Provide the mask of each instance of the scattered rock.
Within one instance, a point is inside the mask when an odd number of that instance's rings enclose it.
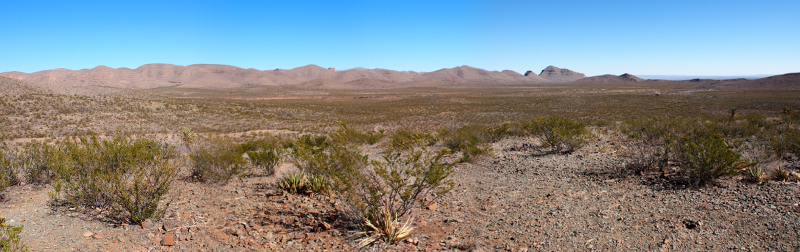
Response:
[[[429,210],[436,210],[438,207],[437,203],[434,202],[434,203],[429,204],[426,208]]]
[[[163,246],[174,246],[174,240],[175,238],[173,234],[168,232],[164,237],[160,244]]]
[[[89,237],[93,235],[93,233],[89,231],[85,231],[87,232],[83,233],[84,238],[85,237]]]
[[[97,239],[103,238],[102,237],[102,236],[96,233],[94,234],[92,234],[92,238]]]

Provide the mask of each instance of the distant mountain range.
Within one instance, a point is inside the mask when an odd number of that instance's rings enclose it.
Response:
[[[572,81],[585,78],[584,74],[551,66],[544,69],[539,75],[529,72],[524,75],[510,70],[492,71],[466,66],[447,68],[432,72],[397,71],[384,69],[372,69],[356,68],[343,71],[311,65],[290,69],[261,70],[240,68],[235,66],[202,64],[185,66],[166,64],[146,64],[135,69],[100,66],[90,69],[77,70],[57,69],[31,73],[13,72],[0,73],[0,76],[51,86],[71,87],[90,86],[101,86],[134,89],[146,89],[166,87],[199,88],[228,88],[252,86],[293,86],[303,88],[332,89],[383,88],[449,86],[463,86],[493,84],[502,85],[525,85],[539,83],[552,83]]]
[[[757,79],[771,76],[772,75],[767,75],[761,74],[763,75],[744,75],[722,76],[714,76],[692,75],[637,75],[644,79],[674,80],[677,81],[683,80],[702,79],[722,80],[735,79]]]
[[[226,65],[200,64],[185,66],[166,64],[146,64],[135,69],[100,66],[90,69],[74,70],[58,69],[35,72],[30,74],[19,72],[3,72],[0,76],[37,84],[41,87],[54,88],[95,86],[131,89],[146,89],[170,87],[216,89],[261,86],[282,86],[315,89],[377,89],[415,87],[438,87],[505,86],[555,84],[567,82],[586,83],[627,82],[640,82],[646,80],[630,74],[616,75],[602,75],[590,77],[578,72],[549,65],[538,74],[532,71],[521,74],[510,70],[492,71],[466,66],[447,68],[431,72],[398,71],[383,69],[373,69],[357,68],[341,71],[334,68],[325,68],[315,65],[309,65],[292,69],[259,70],[255,69],[247,69]],[[790,76],[778,81],[766,81],[762,86],[771,86],[775,83],[791,84],[794,77]],[[704,80],[700,85],[719,85],[713,80]],[[747,85],[742,83],[733,85],[731,81],[723,81],[729,87]]]

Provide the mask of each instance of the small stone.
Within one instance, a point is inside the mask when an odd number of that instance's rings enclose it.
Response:
[[[161,245],[166,246],[174,246],[174,236],[172,233],[168,233],[163,237],[165,238],[161,241]]]
[[[426,208],[429,210],[436,210],[438,207],[437,203],[434,202],[434,203],[429,204]]]
[[[96,233],[91,236],[95,239],[99,239],[103,237],[102,236]]]
[[[219,230],[216,230],[212,232],[212,236],[217,239],[220,240],[222,240],[226,238],[226,234],[223,232]]]
[[[93,235],[93,233],[89,231],[86,232],[82,235],[85,237],[89,237]]]

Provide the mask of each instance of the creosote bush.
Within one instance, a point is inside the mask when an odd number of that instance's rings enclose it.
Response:
[[[110,209],[113,217],[124,218],[133,223],[137,223],[150,218],[159,219],[163,214],[170,203],[162,203],[162,197],[167,194],[172,181],[176,178],[177,168],[169,162],[176,153],[173,147],[147,139],[134,140],[126,136],[119,136],[109,140],[100,140],[94,136],[89,138],[67,139],[56,144],[54,148],[49,150],[50,154],[42,163],[55,174],[51,180],[54,190],[52,196],[63,199],[75,206]]]
[[[218,139],[211,139],[206,146],[195,148],[189,156],[192,161],[192,177],[199,181],[217,183],[226,183],[233,178],[238,178],[244,175],[247,170],[247,162],[243,156],[245,153],[241,146],[230,142],[226,142]]]
[[[375,144],[383,138],[383,134],[376,133],[372,132],[367,132],[365,133],[348,126],[341,122],[337,122],[340,127],[335,133],[330,135],[333,141],[344,142],[344,141],[362,144],[368,144],[370,145]]]
[[[733,150],[729,144],[721,136],[714,134],[710,135],[700,134],[692,134],[688,135],[683,135],[670,140],[667,148],[671,158],[684,169],[690,171],[695,183],[701,185],[713,181],[717,178],[726,175],[734,175],[741,169],[752,165],[745,162],[741,159],[741,154]]]
[[[331,137],[324,143],[316,142],[312,144],[306,140],[310,138],[298,139],[294,145],[292,155],[296,166],[306,173],[326,179],[330,186],[330,190],[339,203],[337,207],[352,221],[362,227],[365,236],[371,240],[361,245],[368,245],[378,240],[393,244],[405,237],[402,232],[397,232],[397,222],[428,197],[434,199],[451,190],[454,183],[448,178],[452,171],[452,165],[443,163],[441,159],[448,151],[431,151],[427,149],[424,139],[413,138],[410,142],[414,145],[406,148],[388,149],[381,160],[370,161],[367,156],[362,154],[358,148],[361,143],[345,141],[341,138]],[[339,134],[335,132],[330,135]]]
[[[437,132],[437,136],[449,150],[456,152],[460,151],[462,155],[458,162],[468,162],[476,157],[488,154],[491,150],[487,143],[492,141],[495,136],[491,135],[488,128],[474,125],[469,125],[453,130],[441,129]]]
[[[585,128],[586,124],[560,117],[555,116],[534,119],[528,122],[523,123],[522,127],[526,130],[528,134],[539,137],[543,143],[543,147],[550,148],[550,153],[568,153],[583,145],[586,137],[589,133]]]
[[[7,187],[11,186],[16,185],[20,182],[18,178],[17,173],[14,168],[14,165],[12,164],[13,160],[9,157],[0,149],[0,196],[2,196],[1,194]]]

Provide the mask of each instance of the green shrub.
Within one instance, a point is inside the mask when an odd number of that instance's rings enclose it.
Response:
[[[29,183],[42,185],[41,184],[49,183],[56,175],[56,171],[61,168],[57,166],[62,163],[61,160],[67,160],[66,152],[63,150],[63,145],[49,145],[45,143],[33,142],[23,146],[23,150],[21,156],[21,162],[23,169],[24,180]]]
[[[390,137],[389,146],[390,149],[398,150],[402,150],[412,148],[415,146],[422,144],[429,146],[433,145],[437,142],[437,138],[432,135],[428,133],[421,132],[408,130],[398,130],[393,133]]]
[[[543,147],[550,148],[552,153],[568,153],[581,146],[585,143],[585,139],[588,133],[585,128],[585,124],[566,119],[561,117],[554,116],[552,117],[537,118],[523,124],[523,128],[530,134],[541,138]]]
[[[452,165],[443,163],[441,159],[448,151],[435,152],[427,150],[424,141],[412,140],[417,145],[398,150],[390,149],[386,151],[382,161],[368,161],[368,157],[360,153],[356,146],[339,143],[333,143],[323,146],[310,146],[299,140],[294,146],[292,156],[297,167],[313,176],[318,176],[329,185],[329,189],[342,204],[337,205],[347,218],[361,225],[367,237],[380,237],[380,239],[369,239],[367,244],[381,239],[392,244],[405,236],[397,236],[397,220],[409,213],[417,203],[431,196],[438,197],[452,189],[454,183],[448,178],[452,171]],[[411,230],[399,228],[401,235]]]
[[[21,238],[20,235],[24,227],[22,226],[15,226],[9,225],[5,223],[5,217],[0,217],[0,251],[7,252],[29,251],[28,247],[24,243]]]
[[[218,183],[227,183],[231,178],[244,176],[247,169],[247,162],[243,157],[244,153],[239,146],[218,140],[210,143],[212,146],[204,148],[198,148],[190,154],[190,158],[193,162],[192,177],[199,181]]]
[[[5,190],[7,187],[11,186],[16,185],[20,182],[18,178],[17,174],[12,163],[13,160],[9,157],[6,156],[4,152],[0,149],[0,192]]]
[[[330,135],[331,139],[336,142],[344,143],[363,144],[367,144],[371,145],[375,144],[382,139],[383,135],[378,133],[370,132],[365,133],[348,126],[341,122],[336,122],[339,124],[340,128],[336,131]]]
[[[275,169],[277,165],[280,160],[280,154],[277,153],[279,152],[276,148],[271,150],[249,151],[245,152],[252,163],[253,166],[262,170],[269,176],[275,174]]]
[[[494,140],[494,136],[490,134],[486,127],[469,125],[453,130],[442,129],[438,131],[438,136],[447,148],[452,151],[460,151],[462,155],[458,161],[459,162],[468,162],[475,157],[488,154],[491,150],[487,143]]]
[[[769,136],[770,146],[777,156],[780,156],[785,153],[790,153],[796,156],[800,156],[800,129],[787,128],[781,132],[776,130],[773,134]]]
[[[134,224],[149,218],[159,219],[170,203],[162,204],[162,199],[168,192],[171,182],[177,177],[177,168],[169,162],[176,153],[174,148],[168,145],[145,139],[134,140],[125,136],[119,136],[111,140],[100,141],[96,137],[67,140],[58,144],[51,153],[46,165],[56,174],[52,181],[55,190],[53,196],[64,199],[76,206],[85,206],[112,210],[112,217],[125,218]]]
[[[253,166],[258,169],[264,171],[265,175],[272,175],[275,173],[275,169],[281,160],[281,158],[284,154],[284,150],[281,146],[283,141],[276,137],[270,135],[266,137],[246,142],[240,145],[240,151],[244,152]]]
[[[741,154],[732,150],[722,137],[718,135],[711,135],[693,134],[680,136],[670,141],[669,151],[672,159],[684,169],[691,171],[693,177],[696,184],[704,184],[724,175],[731,175],[736,174],[739,169],[746,167],[747,164],[741,160]]]

